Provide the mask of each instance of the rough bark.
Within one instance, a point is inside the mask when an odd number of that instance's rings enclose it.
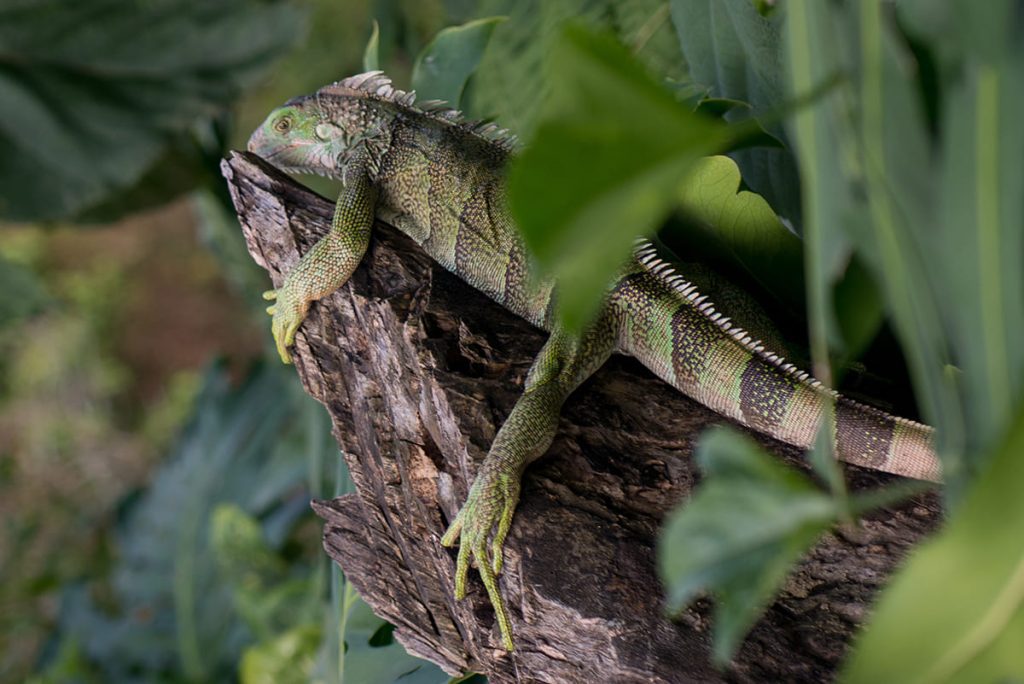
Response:
[[[558,436],[548,455],[529,468],[506,551],[502,588],[512,616],[517,650],[511,655],[501,651],[492,611],[476,576],[468,600],[453,600],[454,553],[441,547],[438,540],[465,497],[468,485],[504,417],[509,413],[545,334],[512,315],[433,263],[416,245],[391,227],[380,224],[362,266],[342,290],[314,305],[299,334],[295,351],[296,369],[307,391],[328,408],[357,493],[312,505],[325,522],[324,546],[378,615],[396,624],[395,635],[410,652],[435,662],[449,672],[482,671],[494,682],[559,682],[827,681],[831,679],[876,593],[909,548],[937,523],[939,507],[933,496],[873,515],[856,533],[827,535],[798,567],[726,672],[709,665],[711,603],[703,600],[674,622],[664,618],[655,567],[655,539],[663,516],[687,496],[700,477],[689,456],[702,429],[722,419],[662,383],[631,359],[615,358],[567,402]],[[222,164],[251,253],[277,284],[330,224],[333,205],[247,154],[235,154]],[[855,489],[878,485],[884,476],[850,468]],[[800,455],[788,447],[759,437],[772,452],[799,466]]]

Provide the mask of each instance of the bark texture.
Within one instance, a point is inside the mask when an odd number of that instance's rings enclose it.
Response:
[[[568,401],[551,452],[527,470],[500,583],[512,616],[517,650],[511,655],[501,650],[493,613],[477,577],[466,601],[453,601],[454,552],[441,548],[439,538],[463,501],[472,478],[500,424],[511,409],[544,335],[433,263],[413,242],[389,226],[379,225],[365,260],[348,285],[314,306],[297,337],[295,367],[307,391],[327,407],[357,491],[352,495],[312,504],[324,521],[324,546],[377,614],[396,625],[395,636],[412,652],[452,672],[482,671],[494,682],[823,682],[831,679],[877,591],[909,548],[938,523],[937,498],[927,497],[876,515],[855,532],[827,536],[801,564],[726,672],[709,665],[711,603],[704,600],[673,622],[663,616],[655,565],[655,535],[665,514],[688,495],[700,477],[689,456],[701,431],[722,418],[671,389],[631,359],[616,357]],[[249,154],[234,154],[222,164],[253,259],[268,270],[276,285],[330,225],[333,203],[305,189]],[[877,485],[884,476],[850,468],[854,489]],[[801,456],[790,448],[759,437],[770,450],[797,465]]]

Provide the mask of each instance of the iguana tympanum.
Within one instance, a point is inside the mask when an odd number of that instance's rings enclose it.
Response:
[[[505,648],[513,649],[511,627],[496,580],[502,566],[502,546],[512,522],[524,469],[547,450],[556,432],[560,410],[567,397],[614,352],[632,355],[674,387],[730,419],[789,444],[809,449],[826,415],[834,412],[834,451],[842,461],[915,478],[936,480],[940,474],[928,427],[852,402],[838,395],[783,360],[715,310],[693,285],[671,271],[649,243],[642,242],[609,287],[598,317],[580,334],[562,329],[554,312],[553,282],[532,276],[526,251],[505,203],[504,172],[515,141],[493,125],[470,124],[439,102],[414,103],[414,94],[395,89],[381,72],[367,72],[346,79],[277,108],[253,134],[247,147],[284,171],[326,175],[343,181],[331,229],[303,258],[278,289],[266,293],[277,348],[283,361],[311,304],[345,284],[366,251],[374,218],[390,223],[409,235],[436,261],[507,308],[551,333],[527,375],[523,394],[500,429],[472,485],[467,500],[440,542],[447,546],[460,544],[456,569],[456,598],[463,599],[471,560],[475,562],[494,608]]]

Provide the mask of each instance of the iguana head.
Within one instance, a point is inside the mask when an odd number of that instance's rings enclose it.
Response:
[[[380,128],[366,105],[357,99],[327,96],[323,90],[314,95],[297,98],[274,110],[248,140],[248,150],[260,156],[284,171],[317,174],[341,179],[352,152],[361,141],[378,134]]]

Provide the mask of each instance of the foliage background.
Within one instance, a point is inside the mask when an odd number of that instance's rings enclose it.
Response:
[[[950,526],[911,560],[882,600],[844,675],[851,681],[975,681],[1024,676],[1018,645],[1024,624],[1024,509],[1021,505],[1024,359],[1024,131],[1024,47],[1024,5],[1017,1],[920,0],[848,2],[721,0],[362,0],[94,2],[7,0],[0,16],[0,389],[0,681],[285,681],[442,682],[443,672],[406,656],[322,554],[307,501],[348,487],[323,413],[273,360],[258,293],[267,288],[244,250],[216,165],[275,105],[375,63],[400,85],[448,95],[474,118],[495,118],[530,143],[511,171],[511,206],[541,265],[561,278],[566,323],[583,326],[605,281],[638,233],[653,234],[684,261],[700,261],[747,287],[782,330],[795,357],[842,391],[937,426]],[[665,526],[659,560],[671,608],[710,593],[716,601],[716,657],[724,664],[801,553],[825,530],[906,493],[905,488],[848,496],[825,442],[809,456],[814,478],[784,469],[735,434],[717,431],[698,449],[706,483]],[[439,34],[441,28],[487,17],[506,17]]]

